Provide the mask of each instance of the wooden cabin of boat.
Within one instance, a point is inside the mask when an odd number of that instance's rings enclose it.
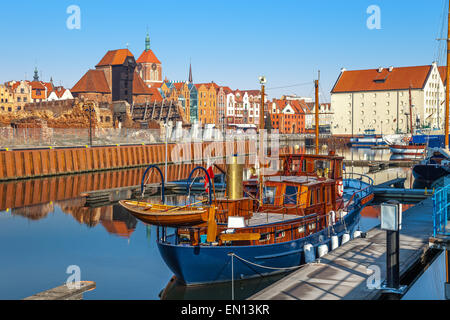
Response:
[[[259,245],[283,242],[307,236],[326,228],[330,222],[330,212],[343,209],[343,198],[338,189],[343,177],[342,165],[343,157],[331,155],[285,155],[281,156],[282,169],[274,176],[265,176],[263,204],[259,205],[258,196],[258,180],[251,180],[244,182],[245,197],[235,199],[217,198],[214,203],[215,211],[215,219],[210,219],[208,223],[190,228],[177,230],[179,238],[192,245],[197,245],[206,242],[222,245],[231,242],[235,245]],[[245,223],[245,227],[233,229],[227,224],[229,217],[241,217]],[[335,221],[339,220],[339,215],[335,214]]]

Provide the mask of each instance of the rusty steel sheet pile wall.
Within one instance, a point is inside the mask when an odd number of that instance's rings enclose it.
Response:
[[[140,185],[145,167],[126,170],[115,170],[83,174],[48,177],[16,181],[0,182],[0,211],[11,209],[44,204],[54,201],[57,201],[80,198],[80,194],[84,192]],[[187,179],[190,173],[198,164],[176,164],[174,165],[168,165],[167,176],[169,182],[183,179]],[[159,183],[160,179],[159,175],[153,174],[148,177],[147,184]],[[219,175],[219,171],[214,167],[214,173]]]
[[[10,150],[0,151],[0,181],[61,175],[100,171],[104,170],[121,169],[140,167],[151,164],[164,164],[166,146],[162,144],[153,144],[151,145],[138,145],[73,148]],[[197,162],[210,157],[225,157],[225,150],[228,154],[230,146],[225,146],[225,142],[199,142],[201,143],[167,144],[167,163],[182,163]],[[250,141],[235,141],[233,152],[247,155],[253,152],[250,148]]]

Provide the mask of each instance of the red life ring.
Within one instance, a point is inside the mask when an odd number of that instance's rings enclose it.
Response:
[[[411,137],[406,136],[402,138],[403,143],[404,142],[408,142],[412,140],[412,137]]]
[[[343,182],[342,181],[338,181],[338,194],[341,198],[343,196],[344,192]]]

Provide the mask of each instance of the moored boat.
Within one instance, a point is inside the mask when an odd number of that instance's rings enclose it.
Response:
[[[343,180],[342,165],[343,158],[335,156],[291,155],[282,157],[283,168],[277,175],[265,177],[262,204],[251,190],[240,197],[216,199],[213,205],[215,209],[215,219],[210,216],[207,223],[185,228],[176,228],[172,234],[164,228],[157,228],[157,243],[162,257],[179,281],[187,285],[201,284],[230,281],[234,279],[244,279],[293,270],[308,261],[308,256],[320,246],[330,248],[338,242],[346,242],[356,229],[360,210],[373,199],[372,187],[373,181],[368,177],[359,175]],[[258,188],[257,181],[250,181],[245,185]],[[227,185],[227,190],[233,186]]]
[[[183,206],[178,206],[150,203],[141,201],[121,200],[120,199],[119,204],[135,217],[146,223],[154,225],[165,226],[173,226],[194,225],[206,222],[208,218],[208,207],[202,207],[189,205],[182,207]]]
[[[207,221],[211,214],[212,208],[209,206],[202,206],[206,201],[199,201],[199,202],[182,206],[169,205],[165,204],[164,190],[165,190],[164,178],[161,170],[155,165],[150,165],[144,172],[141,184],[141,193],[143,198],[145,186],[145,178],[147,177],[147,173],[152,169],[156,169],[161,178],[161,203],[154,203],[141,200],[136,201],[132,200],[123,200],[119,201],[119,205],[125,209],[131,214],[142,221],[149,224],[167,227],[176,226],[196,225]],[[186,184],[190,185],[191,174]],[[208,175],[208,182],[211,190],[211,182]],[[210,204],[212,198],[210,192]]]
[[[399,144],[394,144],[396,145],[391,145],[389,146],[392,153],[398,155],[407,155],[420,157],[425,155],[424,154],[426,149],[426,145],[424,144],[407,144],[403,145]]]
[[[428,150],[428,154],[426,158],[418,164],[413,167],[413,176],[417,179],[427,181],[434,181],[446,175],[450,174],[450,153],[446,150],[442,148],[431,148]]]
[[[356,148],[368,148],[387,145],[386,144],[386,143],[382,137],[378,135],[376,135],[374,130],[372,129],[366,129],[365,132],[363,136],[355,137],[351,138],[349,143],[351,147]]]

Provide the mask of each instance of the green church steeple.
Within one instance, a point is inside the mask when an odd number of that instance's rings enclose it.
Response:
[[[145,41],[145,51],[149,51],[150,49],[150,39],[148,31],[147,34]]]
[[[33,81],[39,81],[39,78],[38,71],[37,67],[35,67]]]

